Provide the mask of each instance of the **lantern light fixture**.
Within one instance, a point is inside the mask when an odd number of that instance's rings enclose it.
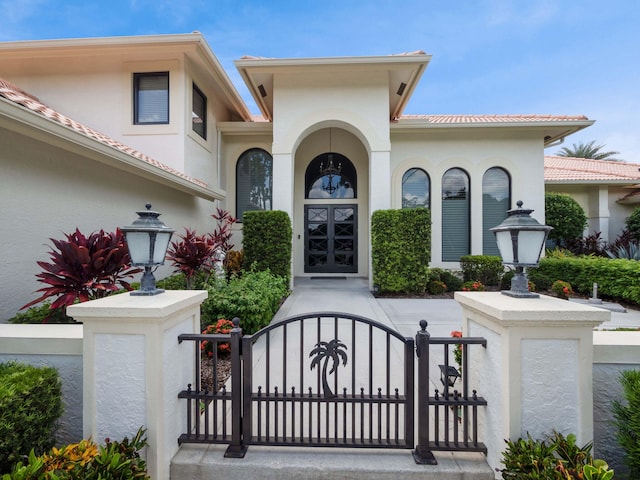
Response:
[[[549,232],[553,228],[540,223],[529,215],[535,210],[522,208],[523,202],[518,200],[516,209],[509,209],[507,218],[499,225],[490,229],[494,233],[503,264],[515,267],[515,274],[511,282],[511,290],[501,292],[509,296],[520,298],[538,298],[540,295],[529,291],[527,277],[524,268],[537,266]]]
[[[171,237],[175,230],[167,226],[158,219],[160,213],[151,210],[151,204],[146,204],[146,210],[136,212],[139,217],[130,226],[122,227],[133,266],[144,266],[144,273],[142,277],[139,290],[130,293],[135,296],[150,296],[164,292],[164,290],[156,288],[155,278],[152,271],[160,265],[164,264],[166,253]]]

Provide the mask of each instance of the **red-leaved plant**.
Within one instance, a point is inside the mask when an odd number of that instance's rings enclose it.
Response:
[[[202,272],[208,277],[215,269],[216,261],[222,259],[233,246],[230,241],[232,234],[231,227],[237,220],[226,211],[218,208],[216,214],[211,215],[218,223],[216,229],[211,233],[199,235],[193,230],[185,227],[185,234],[178,236],[180,240],[172,242],[167,252],[167,258],[173,265],[175,270],[185,274],[187,289],[193,289],[198,272]]]
[[[122,288],[131,290],[131,286],[124,278],[131,277],[142,270],[138,268],[131,268],[131,261],[122,232],[118,229],[114,232],[94,232],[86,236],[77,229],[73,234],[65,234],[66,240],[50,239],[54,247],[49,253],[51,262],[40,261],[36,262],[44,271],[36,275],[38,281],[49,285],[38,290],[43,295],[21,308],[23,309],[32,306],[48,298],[57,297],[50,306],[52,311],[72,305],[77,301],[82,302],[103,297]]]

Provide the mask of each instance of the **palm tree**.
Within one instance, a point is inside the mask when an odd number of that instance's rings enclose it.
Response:
[[[617,155],[621,152],[616,151],[600,152],[606,145],[595,145],[595,139],[590,142],[586,143],[581,142],[578,144],[573,144],[571,148],[567,147],[564,147],[556,153],[557,156],[566,157],[570,157],[601,160],[614,161],[623,161],[612,156]]]
[[[328,374],[334,373],[342,360],[343,366],[347,364],[347,355],[345,351],[348,348],[336,338],[327,343],[323,341],[318,343],[314,349],[310,353],[310,357],[315,356],[312,361],[310,369],[312,369],[324,359],[322,374],[323,390],[326,397],[332,398],[336,396],[332,391],[327,380],[327,368],[330,360],[332,360],[332,367]]]

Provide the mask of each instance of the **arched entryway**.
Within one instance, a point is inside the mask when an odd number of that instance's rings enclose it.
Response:
[[[315,157],[308,165],[305,172],[304,239],[304,273],[358,273],[358,206],[355,202],[358,189],[356,168],[349,158],[336,152],[326,152]]]

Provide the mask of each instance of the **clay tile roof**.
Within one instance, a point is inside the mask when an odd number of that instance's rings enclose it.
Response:
[[[41,115],[46,118],[62,125],[114,149],[120,151],[192,183],[207,188],[207,183],[191,177],[160,162],[144,154],[133,148],[123,144],[112,138],[74,120],[44,104],[36,97],[22,90],[4,79],[0,78],[0,96],[10,101]]]
[[[430,123],[439,124],[470,124],[511,123],[550,122],[569,121],[579,121],[588,120],[587,116],[579,115],[572,116],[568,115],[546,115],[524,114],[488,115],[469,115],[437,114],[435,115],[401,115],[398,120],[408,119],[406,120],[425,120]]]
[[[544,176],[545,182],[595,182],[636,183],[640,182],[640,164],[636,164],[621,162],[554,156],[544,156]]]

